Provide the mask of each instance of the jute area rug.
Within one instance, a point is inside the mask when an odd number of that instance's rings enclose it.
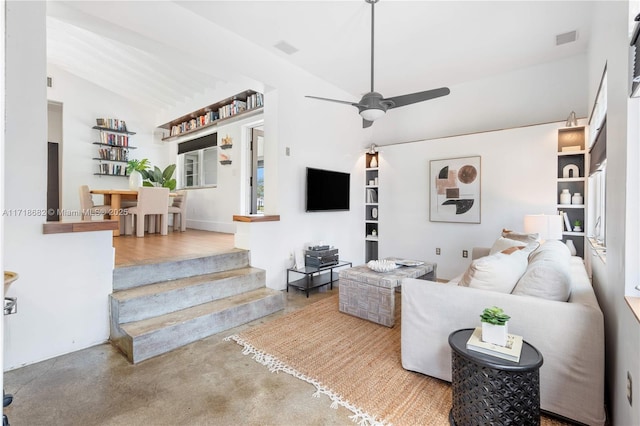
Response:
[[[333,401],[331,406],[336,409],[340,404],[353,412],[351,419],[361,425],[447,425],[452,398],[449,383],[417,373],[404,370],[401,365],[400,344],[400,319],[398,311],[395,325],[392,329],[339,312],[337,295],[324,299],[267,323],[226,338],[244,346],[243,354],[251,354],[256,361],[266,366],[273,372],[285,372],[314,385],[317,389],[313,396],[325,394]],[[549,426],[566,424],[545,416],[540,424]]]

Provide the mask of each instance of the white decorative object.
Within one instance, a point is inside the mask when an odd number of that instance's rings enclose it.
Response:
[[[135,190],[137,191],[139,187],[143,186],[143,180],[142,176],[138,171],[134,170],[130,173],[129,180],[129,189],[131,190]]]
[[[581,232],[582,230],[580,225],[576,225],[575,227],[574,225],[573,231],[576,232]]]
[[[561,193],[560,194],[560,204],[571,204],[571,194],[568,189],[563,189]]]
[[[373,237],[377,236],[377,232],[374,228],[372,231],[372,236],[375,236]]]
[[[563,169],[563,178],[575,178],[579,177],[579,169],[577,165],[571,164],[567,164]]]
[[[374,185],[377,186],[378,184],[378,177],[375,177],[374,180]]]
[[[367,263],[367,267],[377,272],[388,272],[394,270],[398,268],[398,266],[395,262],[387,260],[372,260]]]
[[[569,249],[572,256],[575,256],[577,252],[576,249],[576,248],[572,240],[567,238],[566,245]]]
[[[573,197],[572,195],[571,203],[576,205],[580,205],[583,204],[583,198],[581,194],[579,193],[574,193]]]
[[[375,206],[371,211],[371,215],[373,219],[377,219],[378,215],[378,210]]]
[[[378,165],[376,156],[373,156],[371,159],[370,164],[370,168],[376,168]]]
[[[492,324],[485,322],[481,322],[482,328],[482,340],[486,342],[501,346],[506,346],[507,342],[508,328],[508,322],[503,325],[498,325]]]

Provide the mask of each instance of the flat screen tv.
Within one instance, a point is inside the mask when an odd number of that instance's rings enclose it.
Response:
[[[350,206],[350,174],[348,173],[312,168],[307,167],[306,176],[306,212],[329,211],[342,211],[349,210]]]

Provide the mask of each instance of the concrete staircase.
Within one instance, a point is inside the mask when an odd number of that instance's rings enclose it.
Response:
[[[275,312],[284,308],[284,296],[282,292],[265,288],[265,271],[249,266],[248,251],[238,250],[227,253],[197,258],[115,268],[113,282],[114,292],[110,295],[111,315],[111,325],[110,340],[134,363],[165,353],[182,346]]]

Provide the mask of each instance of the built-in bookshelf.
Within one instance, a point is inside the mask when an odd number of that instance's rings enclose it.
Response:
[[[263,94],[252,90],[247,90],[215,103],[211,104],[164,124],[158,127],[169,131],[168,135],[161,140],[169,140],[192,133],[197,132],[216,125],[222,122],[248,116],[262,111],[264,103],[264,99]]]
[[[557,192],[558,212],[562,214],[564,219],[563,240],[572,240],[576,249],[577,255],[584,258],[586,217],[585,206],[588,170],[587,153],[585,149],[585,126],[558,129],[557,172]]]
[[[106,176],[121,176],[126,177],[126,164],[129,159],[129,151],[137,147],[130,145],[130,136],[135,135],[135,132],[127,131],[125,121],[116,119],[102,119],[100,118],[96,120],[98,124],[92,128],[99,131],[99,141],[92,143],[98,146],[97,151],[97,156],[92,159],[99,162],[98,171],[93,175]]]
[[[379,213],[378,210],[379,205],[378,194],[378,180],[379,174],[378,153],[365,153],[365,261],[378,260]]]

